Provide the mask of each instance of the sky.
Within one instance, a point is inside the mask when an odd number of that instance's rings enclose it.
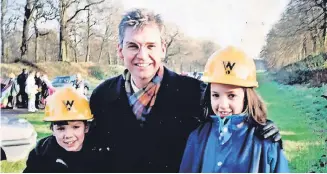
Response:
[[[223,47],[225,46],[232,45],[242,48],[248,55],[254,58],[258,58],[260,52],[262,47],[265,43],[265,37],[271,28],[273,24],[279,20],[289,0],[164,0],[122,0],[125,10],[138,7],[149,8],[162,15],[163,19],[167,21],[176,23],[181,29],[183,31],[191,37],[209,39],[216,42]]]
[[[265,44],[265,38],[274,23],[275,24],[280,18],[282,13],[290,0],[114,0],[117,1],[121,1],[125,11],[138,7],[149,8],[162,15],[165,21],[172,22],[178,25],[183,32],[192,37],[212,40],[223,47],[230,45],[241,47],[251,58],[260,58],[259,55],[263,45]],[[47,28],[57,28],[60,26],[54,21],[43,24]],[[25,0],[16,0],[24,5]]]

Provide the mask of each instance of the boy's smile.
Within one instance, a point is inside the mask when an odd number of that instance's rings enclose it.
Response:
[[[68,121],[68,125],[54,125],[53,128],[53,134],[56,138],[57,141],[59,145],[67,151],[80,151],[82,148],[85,136],[85,133],[89,132],[88,131],[88,127],[82,122],[84,121]]]

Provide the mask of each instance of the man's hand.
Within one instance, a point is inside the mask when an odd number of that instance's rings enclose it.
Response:
[[[279,134],[279,129],[277,127],[271,120],[267,120],[267,124],[263,126],[259,126],[257,131],[258,137],[262,139],[272,139],[274,142],[278,142],[280,145],[281,149],[283,149],[283,145],[280,133]]]

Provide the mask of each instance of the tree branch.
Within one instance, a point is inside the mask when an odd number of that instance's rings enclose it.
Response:
[[[103,0],[100,1],[91,3],[85,6],[84,7],[84,8],[79,9],[75,12],[73,16],[70,17],[67,21],[67,23],[74,19],[78,13],[82,11],[87,10],[90,6],[102,3],[103,2],[105,1]]]

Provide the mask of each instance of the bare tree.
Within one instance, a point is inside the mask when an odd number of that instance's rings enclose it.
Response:
[[[91,36],[95,34],[95,33],[91,31],[93,26],[95,26],[97,24],[97,20],[95,19],[92,20],[91,17],[92,19],[92,14],[91,14],[92,12],[90,8],[88,8],[87,11],[87,27],[86,44],[86,51],[85,62],[89,62],[90,60],[90,40]]]
[[[100,63],[103,57],[103,56],[107,57],[107,62],[110,64],[114,64],[112,63],[118,62],[113,55],[115,54],[115,47],[117,46],[118,34],[118,29],[117,27],[120,21],[121,16],[120,15],[122,12],[122,6],[116,2],[112,1],[107,1],[105,4],[105,8],[100,9],[103,13],[102,12],[101,18],[98,24],[100,29],[102,30],[95,31],[95,38],[99,38],[100,40],[100,46],[98,50],[97,62]]]
[[[21,59],[26,59],[28,49],[29,31],[30,24],[34,10],[36,10],[36,8],[33,8],[33,1],[31,0],[26,0],[26,2],[24,10],[24,14],[23,29],[22,40],[20,49],[21,51]]]
[[[164,63],[168,63],[169,59],[173,56],[179,54],[181,51],[180,46],[179,48],[178,44],[174,44],[175,41],[179,39],[179,35],[180,33],[179,29],[176,25],[169,23],[167,23],[166,26],[165,36],[166,50],[166,55],[163,61]]]
[[[326,38],[327,20],[327,10],[326,8],[327,0],[291,0],[281,19],[271,30],[267,36],[266,45],[261,52],[261,57],[265,58],[268,64],[268,68],[274,68],[278,69],[284,66],[301,60],[312,54],[316,54],[320,52],[326,52],[327,50]]]
[[[20,10],[19,6],[15,1],[1,0],[1,58],[4,62],[8,62],[10,57],[9,53],[11,48],[9,43],[6,41],[9,41],[8,36],[15,31],[20,20],[21,15],[20,17],[19,10]]]
[[[67,59],[67,47],[68,35],[66,29],[67,31],[67,26],[71,20],[72,21],[79,13],[88,9],[92,6],[104,2],[104,0],[101,0],[87,3],[87,4],[82,7],[77,9],[71,16],[68,16],[68,10],[72,5],[79,6],[79,5],[81,2],[82,1],[74,0],[60,0],[59,6],[60,16],[60,35],[59,33],[60,44],[59,57],[58,61],[66,61]]]
[[[59,42],[57,36],[57,31],[54,29],[49,29],[47,30],[43,29],[42,33],[48,33],[48,34],[43,36],[38,39],[38,50],[40,57],[43,57],[43,60],[45,62],[56,60],[56,62],[58,58]],[[40,62],[42,59],[39,59]]]
[[[7,0],[1,0],[1,58],[3,61],[5,57],[4,54],[5,40],[5,36],[4,35],[5,33],[4,29],[5,31],[4,22],[4,16],[6,15],[7,5]]]
[[[47,6],[46,1],[39,0],[35,0],[34,3],[35,13],[33,14],[34,26],[33,24],[35,35],[35,42],[34,46],[35,58],[35,62],[38,62],[39,58],[38,49],[38,41],[40,36],[44,36],[50,33],[47,31],[43,31],[43,32],[39,30],[38,26],[37,26],[40,21],[44,23],[45,22],[56,19],[57,17],[58,16],[56,11],[55,8],[51,8],[51,4],[50,6]]]

